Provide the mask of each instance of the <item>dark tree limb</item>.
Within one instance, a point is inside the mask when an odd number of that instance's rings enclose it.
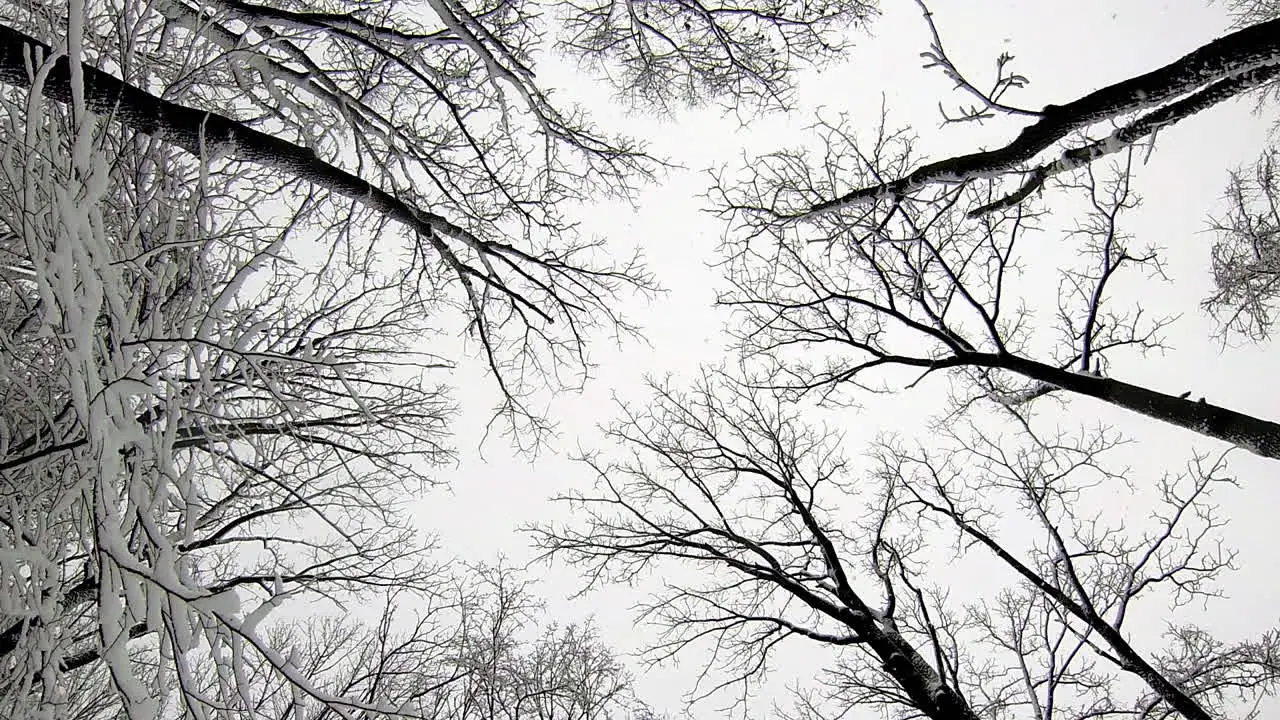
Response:
[[[177,147],[199,158],[225,158],[271,170],[359,204],[386,219],[404,225],[424,256],[434,254],[460,285],[469,319],[468,330],[478,337],[482,354],[504,398],[499,413],[532,421],[535,438],[542,432],[542,420],[525,407],[520,392],[506,375],[512,370],[503,357],[503,339],[497,332],[507,323],[524,325],[522,353],[532,353],[531,340],[548,339],[557,364],[563,352],[581,362],[582,324],[591,322],[589,310],[601,310],[619,330],[631,330],[601,297],[614,293],[614,282],[648,290],[651,282],[636,265],[620,269],[599,269],[573,264],[576,248],[530,252],[500,238],[485,239],[440,214],[421,207],[417,192],[389,191],[318,156],[313,149],[261,131],[226,115],[173,103],[82,62],[75,72],[83,108],[139,133]],[[69,58],[58,55],[51,46],[12,27],[0,23],[0,84],[30,89],[64,105],[76,102]],[[544,327],[563,322],[570,342],[548,336]],[[590,153],[606,153],[603,144],[590,147]],[[612,158],[628,152],[608,150]],[[38,68],[41,80],[36,86],[35,72]]]
[[[199,157],[223,154],[238,160],[281,171],[363,205],[410,228],[426,240],[459,275],[464,282],[470,276],[483,278],[480,272],[464,264],[443,238],[457,238],[482,254],[500,255],[502,250],[480,240],[471,233],[440,215],[424,210],[355,175],[322,160],[310,149],[256,130],[227,116],[172,103],[82,62],[84,104],[89,111],[108,116],[142,134],[156,136]],[[31,68],[55,54],[52,47],[8,26],[0,25],[0,83],[29,89],[34,83]],[[40,87],[41,94],[67,105],[73,101],[70,65],[66,55],[56,58]]]
[[[1163,127],[1174,124],[1213,106],[1280,77],[1280,63],[1261,67],[1214,83],[1205,88],[1149,113],[1114,131],[1105,138],[1074,147],[1066,151],[1057,159],[1031,170],[1028,178],[1019,189],[996,201],[968,211],[969,217],[978,217],[986,213],[1015,206],[1040,188],[1049,177],[1086,165],[1100,158],[1127,148],[1145,137],[1153,136]]]
[[[96,662],[101,658],[101,649],[96,647],[86,647],[85,649],[65,657],[60,661],[59,668],[64,672],[71,672],[78,669]],[[133,640],[157,631],[157,628],[149,628],[146,623],[136,623],[126,628],[126,634],[129,640]]]
[[[340,13],[295,11],[236,0],[219,0],[216,4],[240,17],[263,22],[280,24],[291,27],[345,30],[354,34],[361,34],[400,42],[417,43],[448,44],[461,43],[460,39],[447,30],[425,33],[415,33],[405,32],[396,28],[367,21],[358,16],[356,12]]]
[[[459,239],[483,256],[509,253],[527,261],[530,257],[507,245],[482,242],[470,232],[441,216],[424,210],[355,175],[320,159],[313,150],[264,133],[223,115],[184,106],[160,98],[82,62],[83,96],[87,110],[112,117],[137,132],[158,137],[199,157],[223,154],[248,163],[279,170],[329,191],[348,198],[405,225],[427,241],[471,291],[470,278],[477,278],[487,285],[496,285],[519,302],[522,298],[501,285],[501,281],[465,264],[443,238]],[[0,82],[30,89],[34,81],[31,70],[39,61],[54,55],[53,48],[8,26],[0,25]],[[58,57],[40,85],[41,94],[68,105],[74,100],[69,60],[64,56]],[[528,302],[523,303],[552,323],[553,318]]]
[[[1263,457],[1280,459],[1280,424],[1197,400],[1170,395],[1111,378],[1070,371],[1011,354],[985,353],[966,353],[931,363],[934,368],[969,366],[1002,369],[1075,393],[1088,396],[1240,447]]]
[[[355,453],[360,452],[344,446],[308,430],[332,430],[341,437],[345,429],[362,428],[372,424],[386,424],[386,419],[370,421],[361,413],[354,413],[286,422],[267,422],[246,420],[225,422],[197,427],[181,427],[176,430],[173,448],[204,447],[216,442],[265,435],[289,436],[307,442],[328,444]],[[0,472],[16,469],[41,459],[77,449],[88,444],[88,436],[82,436],[75,439],[50,445],[28,454],[8,459],[0,463]],[[429,416],[413,413],[397,413],[396,419],[423,418]]]
[[[1219,38],[1156,70],[1118,82],[1060,106],[1047,105],[1041,119],[1023,130],[1013,141],[1000,148],[943,159],[923,166],[903,177],[876,185],[859,188],[834,199],[814,205],[800,217],[809,217],[835,209],[880,199],[901,197],[933,183],[957,183],[982,176],[1011,173],[1060,140],[1091,125],[1129,113],[1152,109],[1208,85],[1220,90],[1231,88],[1231,93],[1214,101],[1219,102],[1275,77],[1280,67],[1280,18],[1245,28]],[[1186,114],[1170,118],[1161,124],[1175,122],[1208,106],[1184,107]],[[1256,82],[1235,82],[1248,76]]]
[[[1138,676],[1162,699],[1188,720],[1213,720],[1201,705],[1167,678],[1135,649],[1118,629],[1101,617],[1088,602],[1078,602],[1067,593],[1048,582],[1036,572],[1014,556],[990,535],[947,510],[932,503],[924,502],[927,508],[951,516],[964,533],[986,547],[1018,573],[1022,578],[1050,598],[1070,614],[1080,619],[1103,638],[1114,652],[1121,668]]]

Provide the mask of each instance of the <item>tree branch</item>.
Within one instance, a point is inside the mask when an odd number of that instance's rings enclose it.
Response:
[[[997,149],[956,156],[927,164],[899,179],[857,189],[831,200],[819,203],[798,216],[807,219],[832,210],[885,198],[898,198],[933,183],[960,183],[977,177],[1010,173],[1058,141],[1095,123],[1156,106],[1191,92],[1207,84],[1236,79],[1248,74],[1280,66],[1280,17],[1221,37],[1156,70],[1110,85],[1061,106],[1047,105],[1042,118],[1026,128],[1010,143]],[[1237,83],[1235,93],[1243,92],[1245,83]]]
[[[1263,457],[1280,459],[1280,424],[1200,401],[1170,395],[1114,379],[1066,370],[1015,355],[976,353],[942,361],[948,366],[973,366],[1005,369],[1068,391],[1095,398],[1189,430],[1233,444]]]
[[[457,238],[478,248],[482,244],[472,234],[443,217],[421,209],[352,174],[320,159],[313,150],[256,130],[226,116],[172,103],[82,62],[84,101],[89,111],[110,116],[137,132],[158,137],[199,157],[223,153],[249,163],[280,170],[362,204],[405,225],[425,236],[448,261],[459,262],[453,252],[444,244],[441,235]],[[0,25],[0,82],[19,87],[32,88],[32,56],[44,60],[56,54],[50,46],[8,26]],[[61,103],[72,103],[72,82],[68,58],[64,56],[56,58],[40,89],[44,95]]]

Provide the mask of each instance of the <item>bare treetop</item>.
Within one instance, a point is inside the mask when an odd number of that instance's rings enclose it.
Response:
[[[657,287],[637,258],[606,257],[602,240],[579,238],[564,206],[584,198],[627,197],[664,165],[639,143],[593,126],[580,108],[559,103],[535,76],[535,55],[556,46],[589,62],[647,109],[668,109],[671,102],[713,101],[744,108],[752,95],[771,105],[785,97],[794,70],[835,56],[847,27],[872,12],[864,2],[725,6],[662,2],[592,5],[486,2],[473,7],[448,0],[386,2],[353,10],[346,3],[274,4],[221,0],[203,5],[165,0],[127,13],[110,5],[90,4],[70,57],[58,59],[37,86],[48,98],[75,103],[140,132],[154,134],[209,162],[250,162],[326,191],[338,208],[354,202],[371,210],[397,240],[379,250],[419,256],[424,273],[413,279],[434,302],[437,287],[465,317],[470,336],[503,392],[502,412],[532,442],[542,421],[526,401],[539,386],[577,387],[591,367],[585,343],[595,332],[633,333],[615,300],[632,291],[649,292]],[[14,87],[30,87],[30,52],[52,57],[63,49],[50,29],[66,24],[66,8],[20,6],[3,28],[0,79]]]
[[[581,108],[560,103],[535,73],[537,54],[615,14],[563,4],[438,0],[363,3],[224,0],[3,3],[0,32],[0,288],[0,538],[20,558],[0,568],[0,714],[13,718],[300,717],[568,717],[586,720],[630,714],[627,677],[588,631],[561,627],[517,653],[521,607],[476,597],[474,584],[454,592],[464,621],[451,645],[432,603],[447,595],[409,508],[438,477],[456,410],[445,387],[460,334],[495,379],[501,399],[496,415],[525,450],[545,442],[551,424],[534,402],[542,391],[578,388],[592,367],[587,347],[600,334],[633,334],[621,299],[657,289],[638,257],[579,234],[567,205],[626,197],[664,167],[637,142],[592,125]],[[826,38],[866,9],[861,5],[701,7],[652,4],[680,24],[700,19],[717,42],[686,33],[672,49],[578,47],[612,68],[645,54],[645,82],[695,87],[732,106],[737,92],[780,98],[797,64],[826,58]],[[346,624],[288,625],[280,611],[311,606],[360,608],[376,601],[387,607],[378,629]],[[754,43],[765,34],[792,48],[766,60]],[[391,629],[393,615],[417,627]],[[665,110],[669,93],[646,106]]]
[[[812,685],[805,683],[785,717],[815,720],[870,710],[905,718],[1031,717],[1068,720],[1168,717],[1208,720],[1275,689],[1280,672],[1258,659],[1278,650],[1273,630],[1239,644],[1220,643],[1193,626],[1177,626],[1152,653],[1134,639],[1135,617],[1217,597],[1216,581],[1233,568],[1234,555],[1217,540],[1224,523],[1210,496],[1231,484],[1222,457],[1195,456],[1183,472],[1154,477],[1107,467],[1122,439],[1108,430],[1042,433],[1018,413],[1010,424],[951,423],[918,447],[889,437],[872,444],[867,464],[842,455],[842,437],[803,420],[802,408],[710,372],[684,392],[656,382],[650,403],[625,409],[608,434],[614,445],[584,458],[596,477],[596,487],[564,496],[572,517],[534,530],[541,548],[579,566],[592,584],[661,577],[653,596],[639,606],[639,618],[656,631],[646,656],[654,663],[699,652],[706,659],[693,697],[727,696],[743,714],[753,689],[778,662],[784,645],[821,649],[822,670]],[[949,564],[981,557],[1004,569],[948,585],[934,580]],[[1114,499],[1131,495],[1151,508],[1150,518],[1127,518]],[[1197,647],[1207,650],[1200,663],[1188,656]]]
[[[875,15],[876,3],[859,0],[821,0],[796,4],[785,0],[752,0],[746,3],[687,0],[603,0],[596,2],[566,2],[565,36],[560,46],[603,71],[623,96],[639,108],[656,107],[667,109],[716,101],[731,107],[788,107],[796,67],[837,58],[848,47],[851,31]]]

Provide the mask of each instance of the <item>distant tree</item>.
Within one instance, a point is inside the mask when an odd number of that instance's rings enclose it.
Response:
[[[1240,335],[1253,340],[1267,340],[1275,323],[1276,304],[1280,302],[1280,170],[1280,149],[1267,150],[1251,169],[1232,174],[1227,193],[1229,209],[1211,222],[1216,239],[1212,254],[1212,268],[1216,289],[1203,305],[1220,320],[1225,335]]]
[[[540,622],[540,603],[528,590],[528,581],[507,566],[464,566],[459,573],[440,572],[417,588],[403,588],[367,596],[363,616],[380,607],[369,622],[341,614],[339,607],[315,608],[304,618],[283,616],[262,632],[272,648],[288,648],[288,664],[306,683],[291,681],[275,670],[272,659],[250,644],[242,648],[233,673],[207,658],[190,658],[186,672],[167,678],[156,718],[198,717],[293,718],[412,718],[443,720],[498,717],[513,720],[554,717],[570,720],[629,720],[653,715],[634,695],[629,674],[599,638],[592,622],[562,626]],[[121,701],[102,662],[82,662],[66,674],[67,685],[59,716],[86,720],[119,717]],[[161,662],[155,644],[141,643],[131,651],[138,667],[155,667]],[[29,708],[18,695],[4,694],[8,717],[28,717]]]
[[[1204,302],[1204,307],[1220,322],[1220,334],[1225,341],[1238,336],[1253,341],[1268,340],[1274,321],[1274,306],[1280,291],[1276,278],[1280,268],[1274,256],[1276,227],[1280,227],[1280,217],[1277,213],[1277,199],[1280,195],[1276,173],[1277,150],[1274,141],[1280,128],[1279,124],[1273,126],[1270,141],[1251,168],[1238,170],[1232,173],[1226,192],[1227,210],[1210,218],[1215,240],[1212,253],[1212,267],[1215,290]],[[1243,27],[1280,18],[1280,5],[1270,0],[1227,0],[1224,4],[1231,13],[1236,27]],[[1280,97],[1280,84],[1273,83],[1255,92],[1258,110],[1265,113]]]
[[[298,692],[298,687],[270,671],[269,663],[249,657],[244,670],[254,717],[287,718],[301,712],[304,717],[340,717],[347,711],[366,718],[361,707],[383,707],[374,717],[402,717],[441,720],[503,719],[628,720],[648,717],[649,709],[634,696],[630,677],[612,651],[600,641],[593,623],[561,625],[544,622],[542,606],[522,574],[505,566],[480,565],[443,573],[420,593],[389,592],[374,622],[367,623],[326,614],[315,620],[284,619],[269,631],[273,646],[293,648],[292,660],[303,675],[314,679],[320,698]],[[209,695],[224,680],[208,670],[200,675]],[[325,703],[324,697],[348,701]]]
[[[1248,641],[1228,644],[1196,626],[1171,624],[1162,643],[1135,639],[1131,626],[1158,619],[1190,601],[1212,603],[1217,579],[1232,566],[1233,553],[1222,546],[1212,493],[1228,480],[1222,460],[1197,457],[1182,474],[1159,476],[1105,469],[1120,438],[1105,429],[1043,435],[1019,414],[948,426],[923,448],[888,437],[859,462],[842,453],[843,437],[802,421],[795,403],[710,373],[686,393],[658,384],[651,402],[623,408],[623,418],[607,431],[617,445],[585,458],[597,477],[595,489],[566,495],[572,520],[535,529],[542,550],[579,566],[594,586],[658,575],[664,580],[639,614],[662,633],[648,648],[654,661],[696,650],[713,664],[698,697],[750,686],[775,665],[776,650],[785,643],[811,643],[827,648],[830,658],[812,686],[805,684],[789,717],[813,720],[842,717],[1015,718],[1070,720],[1104,717],[1259,718],[1259,705],[1280,683],[1280,635],[1271,629]],[[949,583],[939,579],[953,563],[977,558],[1004,566],[1004,576],[983,572],[981,584]],[[1128,493],[1151,511],[1140,519],[1126,513],[1115,499]]]

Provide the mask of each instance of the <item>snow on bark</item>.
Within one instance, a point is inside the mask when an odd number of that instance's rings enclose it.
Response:
[[[1013,408],[1023,405],[1033,400],[1048,394],[1059,388],[1055,385],[1044,382],[1034,382],[1025,388],[1009,392],[991,391],[988,396],[995,402],[1006,407]]]
[[[314,151],[256,130],[218,113],[202,111],[159,98],[93,67],[77,64],[74,71],[83,75],[84,103],[88,111],[104,114],[141,133],[156,135],[198,157],[207,158],[212,151],[265,167],[281,170],[369,207],[423,234],[446,261],[459,262],[441,238],[454,237],[473,247],[486,247],[469,232],[443,217],[417,207],[359,177],[321,160]],[[38,51],[47,57],[58,57],[49,45],[0,23],[0,82],[20,87],[33,87],[28,68],[31,55]],[[72,101],[72,70],[66,57],[59,57],[51,63],[39,91],[60,102]]]
[[[1225,35],[1156,70],[1115,83],[1063,105],[1046,106],[1039,121],[1023,129],[1015,139],[1001,148],[952,157],[924,165],[906,176],[879,185],[860,188],[813,206],[797,218],[807,220],[834,210],[879,199],[899,197],[934,183],[954,184],[975,179],[994,179],[1012,172],[1070,134],[1103,121],[1138,112],[1160,113],[1164,104],[1204,88],[1191,105],[1220,102],[1224,93],[1229,97],[1275,78],[1280,64],[1280,17]],[[1042,172],[1057,172],[1115,150],[1126,138],[1114,134],[1107,139],[1090,144],[1047,166]],[[1179,113],[1164,109],[1169,117],[1144,118],[1134,124],[1144,135],[1199,110],[1184,105]]]

